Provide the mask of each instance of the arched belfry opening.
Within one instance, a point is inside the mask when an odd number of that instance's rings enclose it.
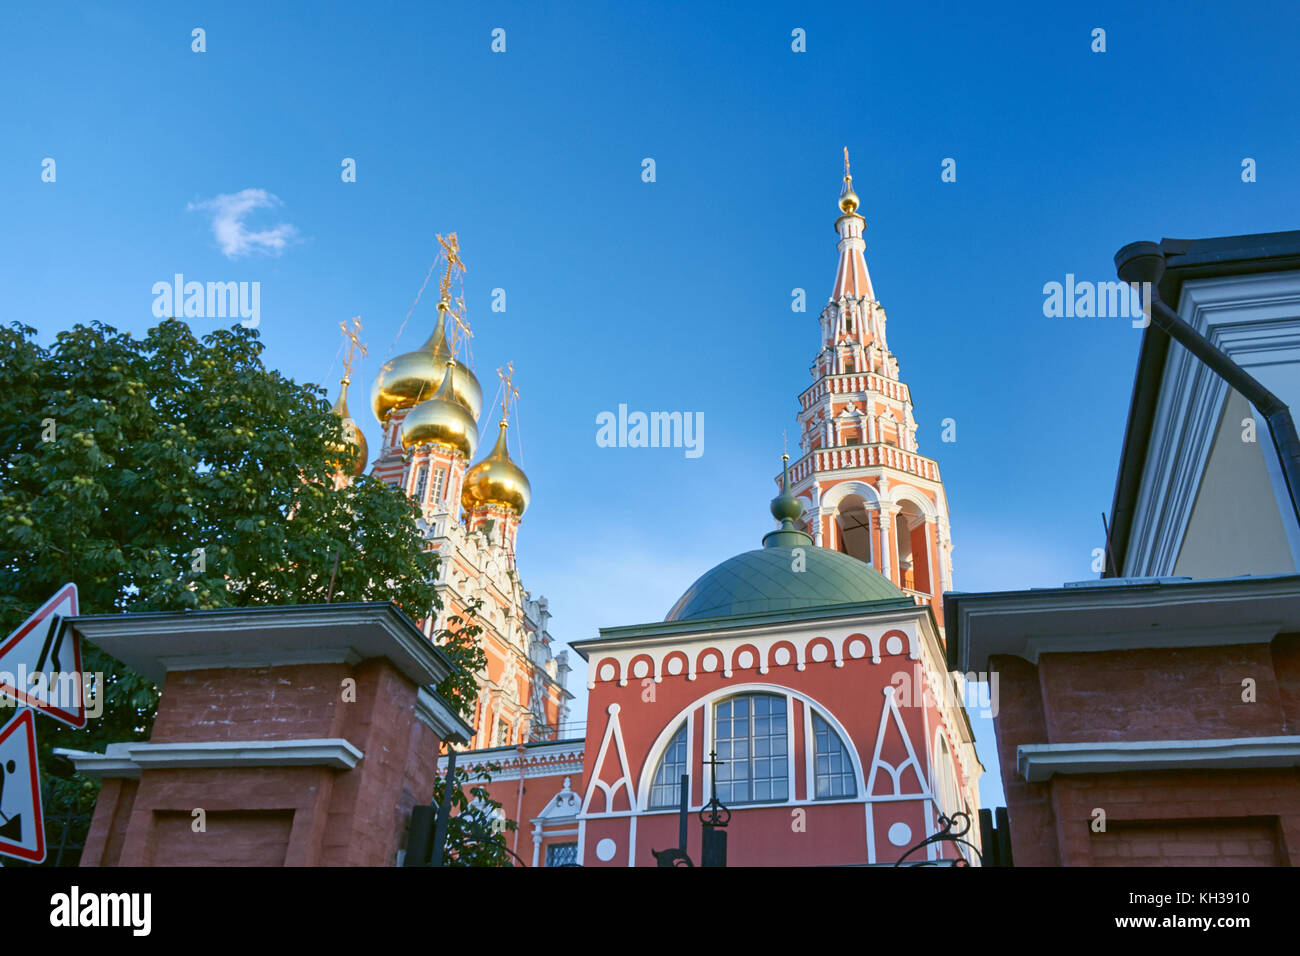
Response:
[[[842,499],[836,510],[834,523],[835,545],[836,549],[868,564],[873,564],[873,559],[869,512],[863,499],[856,495],[849,495]]]
[[[914,502],[904,500],[895,519],[895,535],[899,561],[900,581],[904,588],[929,593],[931,589],[928,530],[924,514]]]

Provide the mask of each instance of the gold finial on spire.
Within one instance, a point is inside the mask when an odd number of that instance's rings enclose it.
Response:
[[[513,361],[507,363],[505,371],[499,368],[497,372],[504,386],[502,420],[503,425],[508,421],[508,404],[512,397],[517,404],[519,393],[517,388],[513,386]]]
[[[844,164],[845,170],[844,183],[839,200],[839,206],[844,214],[854,214],[858,210],[859,200],[852,187],[852,178],[850,170],[848,147],[844,146]]]
[[[344,372],[342,382],[345,386],[350,383],[351,374],[354,368],[354,359],[358,350],[363,358],[369,355],[365,345],[360,342],[359,335],[362,328],[360,316],[352,317],[352,325],[350,329],[346,322],[340,322],[339,326],[343,334],[349,341],[347,353],[343,364]]]

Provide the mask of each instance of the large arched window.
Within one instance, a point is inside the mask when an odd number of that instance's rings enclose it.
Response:
[[[681,722],[665,729],[657,761],[647,765],[639,787],[647,810],[660,811],[676,809],[679,803],[681,775],[700,771],[700,749],[716,751],[717,765],[704,769],[703,795],[710,797],[709,770],[716,778],[718,798],[729,807],[787,802],[796,796],[794,781],[807,781],[807,792],[800,785],[797,802],[859,800],[859,768],[851,743],[828,713],[799,694],[758,691],[705,702],[707,727],[680,714]],[[802,699],[802,715],[792,729],[789,724],[792,699]],[[799,747],[796,761],[791,761],[792,731],[808,741],[808,748]]]
[[[678,806],[680,801],[680,777],[687,772],[687,727],[684,723],[674,736],[665,751],[655,775],[651,791],[649,804],[650,808],[668,808]]]
[[[730,698],[716,704],[714,716],[714,739],[718,763],[716,767],[718,800],[729,806],[751,803],[786,801],[789,794],[788,758],[788,741],[785,699],[774,695],[757,694]]]
[[[851,798],[856,796],[856,782],[852,764],[846,749],[840,737],[820,715],[812,713],[812,721],[815,749],[814,778],[815,782],[814,799]]]

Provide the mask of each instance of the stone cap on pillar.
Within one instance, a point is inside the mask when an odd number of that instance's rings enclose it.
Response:
[[[204,669],[242,669],[317,663],[356,664],[369,659],[384,658],[420,689],[416,715],[443,739],[465,744],[474,731],[433,688],[457,670],[455,663],[391,602],[367,602],[234,608],[197,611],[153,612],[68,617],[63,623],[146,678],[162,685],[169,672]]]
[[[235,608],[194,611],[133,613],[72,617],[63,623],[155,684],[163,682],[168,671],[216,668],[237,669],[312,663],[355,663],[374,658],[387,658],[396,669],[418,686],[436,685],[456,670],[455,664],[404,614],[391,602],[372,602]]]

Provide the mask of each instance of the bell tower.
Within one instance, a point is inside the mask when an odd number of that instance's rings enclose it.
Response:
[[[886,343],[886,313],[875,294],[865,260],[865,223],[853,185],[847,147],[844,153],[844,175],[836,221],[838,264],[830,298],[820,314],[820,348],[811,366],[812,384],[799,396],[797,417],[802,456],[789,467],[795,495],[805,498],[804,527],[818,546],[838,550],[869,564],[942,618],[942,593],[952,588],[951,543],[947,504],[937,462],[919,453],[910,390],[901,380],[898,362]]]

